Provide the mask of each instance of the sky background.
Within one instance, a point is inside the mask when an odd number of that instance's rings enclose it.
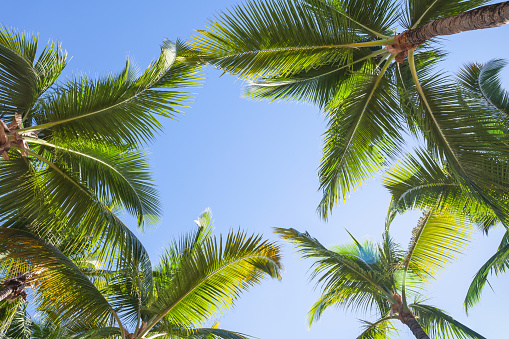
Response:
[[[377,179],[367,183],[345,203],[335,209],[327,224],[321,220],[315,211],[321,197],[318,187],[317,170],[321,157],[322,134],[325,130],[325,119],[316,108],[305,104],[256,102],[240,98],[242,82],[209,67],[205,71],[206,80],[201,88],[196,89],[196,99],[176,121],[163,120],[164,132],[150,148],[156,181],[160,190],[164,215],[160,225],[139,235],[155,263],[159,254],[170,240],[195,227],[193,221],[207,207],[212,208],[217,235],[239,227],[251,233],[260,233],[273,240],[272,227],[292,227],[302,231],[306,230],[327,246],[350,242],[345,227],[359,239],[380,240],[390,196]],[[159,45],[164,38],[185,40],[217,13],[229,8],[237,2],[233,0],[141,1],[3,1],[1,23],[6,26],[40,34],[41,47],[51,38],[60,42],[72,58],[64,73],[68,76],[84,73],[103,76],[122,69],[127,56],[142,70],[159,55]],[[309,281],[307,272],[311,262],[300,260],[289,245],[282,243],[285,268],[282,281],[265,281],[242,296],[234,310],[219,318],[221,327],[265,339],[354,338],[361,332],[358,318],[371,319],[366,315],[332,309],[326,312],[321,321],[307,328],[307,312],[319,293]],[[509,275],[490,280],[493,291],[487,288],[479,305],[466,317],[462,308],[462,302],[472,277],[479,268],[494,252],[504,231],[496,228],[488,237],[475,234],[468,252],[446,270],[428,290],[431,304],[446,310],[454,317],[488,338],[503,338],[509,313]],[[499,28],[458,34],[444,41],[444,47],[451,54],[440,67],[454,74],[467,61],[485,62],[493,58],[506,58],[508,54],[507,40],[509,25]],[[411,232],[421,213],[417,211],[396,218],[392,231],[393,237],[406,249]],[[401,338],[412,338],[411,332],[401,326]],[[505,69],[504,78],[509,86],[509,72]]]

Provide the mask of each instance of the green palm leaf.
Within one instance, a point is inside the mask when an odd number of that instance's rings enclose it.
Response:
[[[29,160],[20,156],[9,161],[5,161],[0,164],[9,169],[18,170],[19,177],[14,179],[14,183],[6,183],[7,187],[15,188],[0,197],[0,203],[3,219],[3,227],[23,227],[28,224],[32,225],[31,231],[35,232],[44,238],[56,232],[60,232],[74,239],[75,246],[81,246],[81,241],[85,239],[90,242],[90,248],[102,247],[100,259],[103,263],[108,262],[120,254],[137,259],[145,268],[147,275],[151,275],[151,269],[147,254],[143,246],[131,230],[105,205],[85,186],[73,179],[68,170],[51,163],[43,163],[45,159],[37,154],[31,153],[44,165],[48,165],[47,169],[36,172],[29,171],[22,173],[23,166],[27,166]],[[1,173],[12,178],[13,171]],[[21,210],[13,207],[15,206],[22,206]]]
[[[273,100],[308,101],[323,109],[335,96],[342,95],[347,95],[349,92],[348,88],[349,80],[355,77],[355,73],[360,71],[365,67],[364,63],[369,63],[368,59],[373,59],[378,63],[387,53],[385,50],[380,48],[373,52],[368,49],[353,50],[352,55],[353,62],[347,59],[343,62],[336,64],[326,64],[303,70],[291,75],[274,76],[270,78],[264,78],[249,82],[244,89],[244,96],[252,99]]]
[[[168,324],[168,323],[154,327],[150,334],[153,336],[170,339],[182,338],[187,339],[247,339],[252,337],[244,335],[240,333],[223,329],[216,327],[220,324],[216,323],[210,328],[186,328],[173,324]]]
[[[37,126],[21,129],[20,132],[36,130],[67,140],[85,139],[92,140],[100,139],[115,145],[127,143],[133,145],[152,140],[155,132],[161,128],[159,122],[155,119],[155,115],[172,118],[174,113],[180,112],[176,109],[190,99],[190,94],[177,89],[194,87],[198,79],[197,68],[179,63],[174,64],[178,49],[176,44],[164,40],[160,57],[146,69],[142,75],[136,76],[128,61],[126,67],[119,75],[93,79],[82,76],[57,87],[37,101],[33,114]]]
[[[43,306],[44,310],[58,315],[58,319],[64,321],[79,321],[83,323],[108,323],[112,316],[112,310],[109,304],[95,287],[78,268],[64,255],[58,249],[27,232],[14,229],[0,229],[0,253],[4,253],[4,260],[10,260],[18,265],[18,269],[22,272],[27,269],[36,276],[38,283],[36,291],[36,301]]]
[[[505,272],[505,270],[509,268],[509,232],[506,232],[502,240],[496,253],[488,259],[484,265],[479,269],[470,285],[465,298],[464,305],[466,312],[480,300],[483,288],[488,281],[488,276],[492,273],[498,274]]]
[[[501,113],[500,117],[502,121],[507,122],[507,115],[509,115],[509,93],[501,87],[500,72],[507,63],[504,59],[494,59],[484,64],[476,64],[474,63],[468,64],[461,69],[458,75],[459,84],[467,91],[476,96],[484,103],[492,107]]]
[[[389,312],[386,300],[392,299],[391,289],[395,286],[391,274],[387,274],[386,268],[379,264],[379,251],[370,244],[362,246],[343,246],[328,250],[316,240],[307,233],[301,233],[293,229],[275,228],[275,233],[294,244],[302,254],[303,258],[312,258],[316,260],[313,264],[312,279],[316,279],[318,284],[322,286],[322,295],[313,306],[309,315],[310,323],[319,319],[321,315],[328,307],[340,305],[346,308],[365,310],[374,307],[384,316]]]
[[[398,330],[390,323],[390,320],[394,319],[394,317],[384,317],[373,323],[366,321],[362,321],[364,330],[356,339],[388,339],[398,334]]]
[[[451,89],[455,88],[455,84],[449,83],[439,76],[423,73],[419,76],[413,60],[413,54],[409,53],[409,65],[415,84],[415,89],[406,89],[415,93],[412,97],[415,102],[419,102],[419,109],[408,113],[414,116],[428,143],[428,148],[434,156],[443,159],[447,164],[450,172],[458,183],[467,188],[462,190],[467,194],[471,195],[474,200],[479,200],[490,206],[494,211],[503,211],[496,215],[503,221],[506,205],[486,193],[486,188],[497,190],[507,191],[508,178],[506,168],[506,158],[507,146],[501,137],[503,127],[489,108],[465,97],[460,100],[457,91]],[[423,81],[422,86],[418,77]]]
[[[149,305],[149,311],[154,315],[148,322],[148,327],[142,334],[146,333],[164,317],[171,323],[176,323],[184,327],[189,327],[208,319],[215,314],[231,307],[233,302],[240,294],[244,290],[260,281],[265,275],[279,279],[281,266],[278,246],[263,240],[256,236],[247,236],[241,232],[230,232],[224,242],[220,239],[210,238],[206,240],[191,253],[181,257],[180,274],[175,275],[171,281],[160,282],[156,280],[157,299]],[[165,261],[162,257],[163,265],[170,266]]]
[[[38,41],[38,37],[30,34],[20,34],[14,30],[0,26],[0,101],[1,111],[5,119],[11,120],[15,113],[21,114],[28,125],[30,125],[30,117],[32,107],[39,96],[54,83],[67,63],[66,54],[59,45],[52,43],[48,44],[36,60]]]
[[[116,338],[121,335],[120,334],[120,330],[118,328],[112,327],[103,327],[105,328],[101,328],[90,330],[84,331],[80,333],[72,335],[69,336],[70,339],[93,339],[112,338]]]
[[[364,181],[374,176],[382,167],[384,163],[399,152],[399,146],[403,141],[399,133],[400,125],[400,113],[397,108],[390,82],[384,76],[393,58],[392,56],[385,64],[383,69],[377,74],[366,74],[363,79],[359,74],[357,80],[359,81],[345,101],[331,111],[329,127],[324,139],[324,155],[319,169],[320,187],[324,194],[323,198],[318,208],[319,213],[323,218],[327,217],[335,203],[345,199]]]
[[[464,193],[464,188],[452,176],[446,167],[424,150],[418,149],[414,155],[409,155],[388,170],[382,179],[383,185],[391,192],[392,200],[389,215],[396,213],[402,213],[408,210],[416,208],[423,210],[433,208],[439,211],[445,209],[450,213],[455,213],[466,216],[476,223],[485,231],[498,222],[497,214],[504,213],[500,211],[495,211],[488,205],[481,201],[474,199],[474,195]],[[486,190],[484,194],[496,196],[494,191]],[[501,202],[505,200],[503,192],[497,197]]]
[[[440,214],[432,210],[424,213],[417,225],[412,232],[412,237],[405,257],[402,262],[405,272],[409,270],[418,275],[423,279],[430,277],[436,277],[437,272],[453,259],[465,248],[469,240],[472,226],[464,219],[455,214],[450,214],[444,211]]]
[[[242,6],[234,7],[230,12],[222,14],[208,24],[210,31],[199,31],[203,36],[195,36],[191,46],[199,52],[203,60],[223,70],[240,76],[253,78],[289,75],[326,64],[336,64],[352,54],[352,47],[358,46],[383,45],[379,42],[370,43],[365,39],[357,39],[351,28],[354,23],[338,10],[329,11],[330,7],[325,1],[307,1],[278,0],[273,2],[265,1],[251,1]],[[323,11],[327,11],[327,16],[316,15]]]
[[[88,142],[83,140],[69,141],[59,141],[57,145],[39,139],[27,138],[28,143],[44,146],[47,151],[44,155],[46,159],[53,159],[65,165],[68,171],[79,177],[83,184],[93,192],[101,201],[112,201],[116,199],[133,215],[138,216],[138,226],[142,227],[147,220],[149,224],[155,223],[160,213],[158,198],[150,173],[150,169],[145,153],[125,147],[120,149],[112,145],[98,141]]]
[[[419,322],[431,339],[453,338],[466,339],[484,339],[486,338],[454,319],[441,309],[419,303],[414,303],[409,305],[409,306],[417,317]]]

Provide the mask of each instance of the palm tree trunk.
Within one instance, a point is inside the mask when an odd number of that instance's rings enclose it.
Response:
[[[418,28],[407,30],[395,36],[395,42],[387,46],[388,51],[392,54],[397,54],[396,61],[402,62],[406,56],[408,50],[414,49],[421,44],[437,36],[454,34],[466,31],[481,29],[498,27],[509,23],[509,0],[501,3],[484,6],[453,16],[432,21]]]
[[[408,326],[414,335],[417,339],[429,339],[429,337],[424,331],[416,319],[412,312],[402,312],[402,314],[400,314],[400,318],[403,323]]]
[[[1,290],[0,293],[0,301],[2,301],[7,298],[9,298],[14,291],[15,290],[13,286],[7,286]]]
[[[463,13],[455,16],[435,20],[426,24],[419,28],[406,31],[405,42],[411,45],[418,45],[436,36],[454,34],[466,31],[489,28],[498,27],[509,23],[509,0],[501,3],[485,6],[472,10]]]

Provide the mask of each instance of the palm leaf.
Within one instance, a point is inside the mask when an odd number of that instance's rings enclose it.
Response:
[[[250,82],[244,89],[244,96],[254,99],[273,100],[308,101],[323,109],[336,95],[345,95],[349,93],[348,87],[350,79],[365,66],[369,59],[373,58],[377,62],[387,54],[386,50],[380,48],[374,51],[367,49],[361,49],[353,51],[352,56],[352,61],[345,60],[345,62],[334,64],[326,64],[309,69],[305,69],[295,74],[276,76],[269,78],[265,78]]]
[[[368,35],[374,38],[386,38],[395,23],[397,19],[397,2],[390,0],[301,0],[312,6],[315,11],[317,11],[317,15],[326,16],[331,16],[331,11],[335,15],[339,14],[345,17],[357,31],[360,35]],[[323,6],[324,3],[328,6]]]
[[[120,201],[130,213],[138,218],[138,226],[143,227],[144,223],[154,224],[160,214],[160,210],[157,193],[151,178],[149,165],[144,153],[127,147],[119,148],[99,141],[89,142],[76,140],[71,142],[59,141],[57,145],[39,139],[27,138],[28,143],[42,145],[46,149],[45,158],[65,164],[69,172],[79,175],[81,181],[102,201]]]
[[[352,21],[339,11],[329,11],[329,5],[322,1],[277,0],[275,1],[250,1],[242,6],[237,6],[227,13],[223,13],[208,24],[210,31],[200,31],[201,36],[194,36],[191,46],[200,53],[202,59],[225,71],[244,77],[255,78],[288,75],[318,66],[337,63],[352,53],[352,47],[361,46],[381,45],[385,42],[368,42],[356,38],[352,28]],[[327,11],[328,15],[320,15],[322,11]]]
[[[230,232],[224,243],[221,239],[211,238],[207,239],[201,246],[197,246],[194,252],[182,257],[180,265],[181,271],[170,280],[159,284],[156,280],[157,299],[149,305],[149,310],[154,316],[149,320],[147,328],[141,335],[146,333],[164,317],[171,323],[176,323],[184,327],[189,327],[208,319],[215,314],[231,307],[233,303],[243,290],[258,283],[265,275],[279,279],[281,269],[279,249],[277,245],[262,240],[261,237],[253,236],[248,237],[243,232]]]
[[[412,232],[412,237],[405,257],[402,262],[405,272],[410,271],[418,275],[423,279],[436,276],[438,270],[443,269],[446,264],[455,259],[456,255],[462,252],[468,242],[471,231],[471,225],[464,219],[455,214],[450,214],[445,211],[438,213],[433,210],[425,212]]]
[[[445,209],[450,213],[455,213],[468,217],[486,231],[497,222],[497,211],[493,211],[490,206],[481,201],[472,199],[475,196],[465,194],[464,189],[452,176],[444,165],[424,150],[418,148],[413,155],[408,155],[398,163],[392,166],[383,176],[382,183],[391,192],[392,200],[389,215],[393,213],[402,213],[408,210],[416,208],[423,210],[433,208],[439,210]],[[488,191],[484,194],[495,195],[494,191]],[[502,193],[499,199],[504,201]]]
[[[312,258],[316,260],[312,266],[311,278],[317,280],[317,284],[322,286],[322,296],[313,306],[309,316],[311,323],[319,318],[325,309],[333,305],[339,305],[349,308],[363,310],[374,306],[378,308],[382,316],[389,312],[386,300],[392,298],[391,289],[393,285],[392,275],[387,272],[380,264],[378,250],[367,244],[360,249],[357,245],[337,247],[332,250],[327,249],[307,233],[301,233],[293,229],[275,228],[275,232],[283,239],[287,240],[295,245],[304,258]]]
[[[86,277],[69,259],[53,246],[43,241],[30,233],[14,229],[0,229],[0,253],[5,253],[4,260],[11,260],[16,263],[21,271],[28,270],[37,276],[38,285],[36,291],[36,301],[47,311],[58,315],[58,319],[64,321],[76,321],[94,323],[107,323],[112,316],[112,309],[106,300]]]
[[[499,111],[500,119],[507,124],[507,120],[509,113],[509,93],[503,89],[501,85],[500,74],[501,70],[506,66],[507,62],[502,59],[493,59],[484,64],[476,64],[474,63],[468,64],[461,69],[458,75],[458,79],[459,83],[464,89],[480,99],[483,103],[488,105]]]
[[[65,140],[87,139],[92,140],[100,139],[116,145],[125,143],[135,145],[152,140],[154,136],[154,131],[160,130],[161,124],[155,119],[156,115],[172,118],[174,114],[179,112],[178,107],[184,106],[190,99],[190,94],[182,90],[196,85],[198,79],[197,72],[198,68],[174,62],[178,51],[177,45],[165,40],[161,49],[161,56],[139,76],[136,76],[128,61],[126,67],[121,73],[104,78],[92,79],[83,75],[54,88],[37,102],[33,115],[37,125],[19,130],[23,132],[37,130]]]
[[[397,107],[391,85],[385,74],[393,58],[392,56],[385,64],[383,69],[377,74],[367,74],[362,78],[358,76],[359,82],[354,87],[346,100],[333,109],[330,119],[329,128],[325,135],[323,157],[319,170],[320,188],[323,192],[323,197],[318,209],[321,216],[326,218],[335,204],[345,199],[364,181],[374,176],[383,166],[385,161],[398,153],[402,138],[400,134],[400,112],[394,107]]]
[[[19,33],[15,30],[0,26],[0,97],[1,115],[8,120],[12,119],[15,113],[21,114],[28,125],[32,124],[30,117],[32,107],[39,96],[54,83],[67,63],[66,54],[59,45],[50,42],[36,59],[38,43],[38,37],[30,34]]]
[[[496,253],[488,259],[484,265],[479,269],[469,287],[464,301],[464,305],[466,312],[480,300],[483,288],[488,281],[488,276],[492,273],[498,274],[504,272],[509,266],[509,232],[506,232]]]
[[[469,189],[464,189],[465,194],[469,194],[476,200],[483,201],[495,211],[499,211],[497,216],[503,221],[507,206],[486,193],[486,188],[506,192],[509,179],[506,169],[507,157],[507,146],[502,138],[503,127],[493,115],[491,110],[484,105],[480,105],[473,101],[461,100],[454,84],[446,82],[443,78],[435,75],[419,76],[413,60],[413,54],[409,53],[409,65],[416,87],[407,91],[415,91],[412,99],[419,103],[419,109],[412,112],[428,143],[428,148],[434,156],[444,160],[447,164],[450,172],[457,182]],[[423,81],[422,86],[419,79]]]
[[[384,317],[373,323],[365,321],[362,321],[364,329],[363,332],[355,339],[387,339],[392,337],[398,333],[397,329],[389,322],[395,317]]]
[[[147,276],[151,276],[151,267],[146,250],[134,234],[109,208],[100,201],[82,184],[76,181],[67,170],[49,162],[38,154],[31,152],[33,156],[49,168],[34,173],[33,170],[21,173],[22,166],[26,166],[28,159],[21,157],[12,160],[14,165],[4,165],[10,161],[1,164],[10,168],[18,168],[19,177],[10,185],[16,188],[0,197],[0,203],[3,218],[3,227],[14,227],[19,228],[31,223],[31,231],[35,232],[44,238],[50,236],[56,232],[60,232],[68,237],[73,237],[75,246],[81,246],[84,240],[89,241],[90,248],[102,248],[99,258],[104,264],[116,257],[122,255],[142,263]],[[23,208],[8,210],[14,204]],[[8,201],[15,198],[15,203]],[[9,175],[14,172],[5,172]]]
[[[70,339],[97,339],[117,337],[120,336],[120,331],[118,328],[112,327],[103,327],[105,328],[101,328],[89,330],[69,336]]]
[[[409,306],[417,317],[417,320],[431,339],[453,338],[466,339],[484,339],[486,338],[454,319],[442,310],[431,306],[419,303],[409,304]]]

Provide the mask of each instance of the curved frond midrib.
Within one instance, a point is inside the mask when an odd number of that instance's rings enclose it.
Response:
[[[251,255],[242,257],[232,261],[225,265],[220,266],[210,273],[201,279],[188,291],[184,295],[179,298],[169,307],[165,309],[150,323],[148,325],[145,331],[144,331],[136,338],[142,338],[142,336],[149,332],[152,327],[154,326],[181,302],[197,289],[204,283],[212,277],[222,271],[236,264],[236,263],[250,259],[262,258],[266,260],[270,260],[271,262],[275,263],[270,257],[262,255],[256,254],[258,255]]]
[[[24,138],[27,142],[31,142],[47,146],[58,149],[64,150],[68,152],[74,153],[87,158],[91,159],[100,163],[104,165],[114,172],[126,182],[132,191],[135,195],[140,207],[141,207],[142,211],[140,211],[143,215],[143,203],[141,198],[136,190],[128,179],[114,167],[108,163],[102,160],[81,152],[67,148],[52,144],[40,139],[26,137]]]

